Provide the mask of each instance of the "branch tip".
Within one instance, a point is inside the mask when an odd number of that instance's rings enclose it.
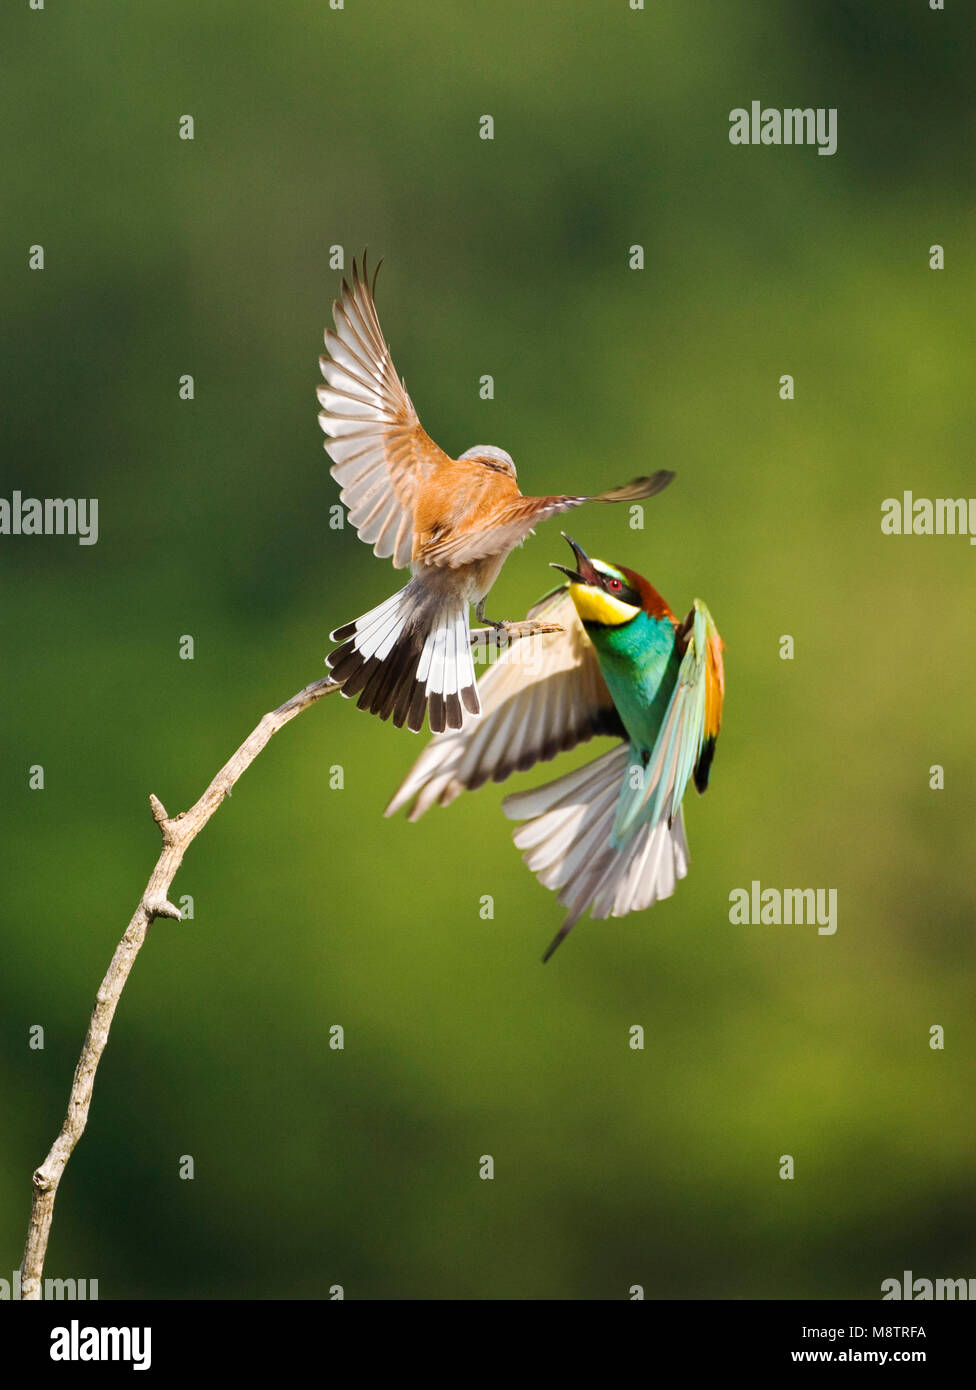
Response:
[[[541,620],[526,620],[517,622],[506,622],[497,627],[478,628],[470,630],[470,640],[472,648],[498,643],[511,643],[525,638],[564,632],[564,628],[560,624]]]

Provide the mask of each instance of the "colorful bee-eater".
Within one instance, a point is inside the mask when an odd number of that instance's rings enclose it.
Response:
[[[522,496],[511,457],[501,448],[479,445],[452,459],[427,435],[396,371],[376,314],[372,287],[368,284],[364,259],[362,279],[354,262],[351,288],[344,278],[333,312],[336,331],[324,333],[328,353],[319,359],[326,385],[319,387],[320,421],[351,523],[379,557],[391,557],[395,568],[411,567],[412,578],[405,588],[363,616],[330,634],[340,645],[326,659],[345,696],[359,695],[358,706],[418,732],[427,709],[432,732],[461,728],[464,708],[475,716],[480,710],[469,636],[469,606],[475,603],[478,619],[500,629],[506,625],[484,617],[484,602],[508,554],[542,520],[587,501],[630,502],[657,494],[675,476],[666,469],[595,496]]]
[[[702,794],[707,788],[724,699],[723,643],[706,606],[698,599],[682,622],[649,582],[631,570],[591,559],[567,536],[577,561],[574,571],[557,564],[570,580],[531,608],[528,618],[560,624],[562,633],[526,639],[539,647],[532,661],[513,643],[481,679],[482,719],[431,741],[386,809],[389,816],[416,797],[408,818],[414,821],[433,804],[447,805],[463,791],[506,778],[600,733],[622,740],[617,747],[577,770],[535,789],[506,797],[502,808],[509,818],[527,822],[513,834],[527,864],[570,912],[542,960],[547,960],[588,907],[594,919],[625,915],[671,895],[689,867],[681,804],[689,779]]]

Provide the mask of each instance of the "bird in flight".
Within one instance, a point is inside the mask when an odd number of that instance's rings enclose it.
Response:
[[[508,554],[544,519],[589,501],[634,502],[663,490],[675,475],[667,469],[595,495],[524,496],[519,490],[513,458],[500,448],[481,444],[452,459],[426,433],[394,365],[378,319],[364,255],[362,276],[354,261],[351,286],[343,277],[339,299],[333,305],[335,331],[325,330],[326,353],[319,360],[325,384],[318,387],[319,421],[326,436],[325,446],[352,525],[379,558],[391,558],[395,568],[410,567],[412,577],[404,588],[364,615],[336,629],[330,637],[340,645],[325,659],[344,696],[358,696],[358,707],[419,732],[426,712],[432,733],[462,727],[464,713],[481,713],[469,633],[469,608],[473,603],[479,620],[501,630],[507,625],[485,617],[484,602]]]
[[[499,782],[599,734],[617,738],[617,746],[582,767],[540,787],[506,797],[502,809],[510,819],[524,821],[513,840],[543,885],[557,891],[569,914],[542,959],[546,961],[588,908],[593,919],[622,916],[670,896],[689,868],[681,802],[690,779],[702,794],[708,785],[724,698],[723,643],[706,606],[698,599],[682,622],[648,581],[632,570],[590,558],[568,537],[577,564],[573,570],[557,564],[569,580],[530,609],[529,618],[559,624],[559,633],[527,639],[538,647],[531,661],[513,643],[479,681],[482,719],[432,739],[385,810],[388,816],[411,803],[409,820],[491,780]]]

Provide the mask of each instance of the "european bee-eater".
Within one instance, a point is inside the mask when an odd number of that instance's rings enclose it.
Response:
[[[336,332],[325,330],[326,353],[319,359],[326,386],[319,386],[320,422],[351,523],[379,557],[391,557],[395,568],[411,567],[412,578],[405,588],[358,619],[336,629],[330,637],[341,644],[326,660],[345,696],[359,695],[358,706],[418,732],[428,709],[431,732],[461,728],[464,708],[475,716],[480,709],[469,637],[469,606],[474,603],[479,621],[505,626],[484,616],[484,601],[508,554],[543,519],[588,501],[631,502],[657,494],[675,476],[666,469],[595,496],[522,496],[511,456],[499,447],[479,445],[452,459],[427,435],[394,365],[377,316],[372,288],[368,282],[364,257],[362,278],[354,261],[351,286],[342,278],[341,298],[332,305]]]
[[[513,834],[527,864],[570,912],[542,960],[546,961],[588,907],[594,919],[625,915],[671,895],[689,867],[681,804],[689,779],[702,794],[707,788],[724,699],[723,643],[706,606],[698,599],[682,622],[648,581],[631,570],[592,559],[569,537],[577,568],[559,566],[570,580],[531,608],[528,618],[560,624],[562,633],[526,639],[538,646],[535,660],[527,661],[516,642],[495,661],[478,684],[484,713],[479,721],[432,739],[387,808],[388,816],[415,799],[408,818],[414,821],[433,804],[447,805],[463,791],[506,778],[600,733],[622,740],[617,747],[581,768],[536,789],[508,796],[502,804],[507,817],[527,822]]]

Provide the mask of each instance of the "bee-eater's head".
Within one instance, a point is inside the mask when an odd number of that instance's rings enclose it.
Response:
[[[562,533],[573,550],[577,565],[576,570],[557,564],[551,565],[567,575],[570,581],[569,591],[581,621],[586,625],[595,625],[603,627],[618,627],[630,622],[645,608],[645,596],[641,591],[641,587],[651,588],[633,572],[587,556],[580,546],[566,534]]]

